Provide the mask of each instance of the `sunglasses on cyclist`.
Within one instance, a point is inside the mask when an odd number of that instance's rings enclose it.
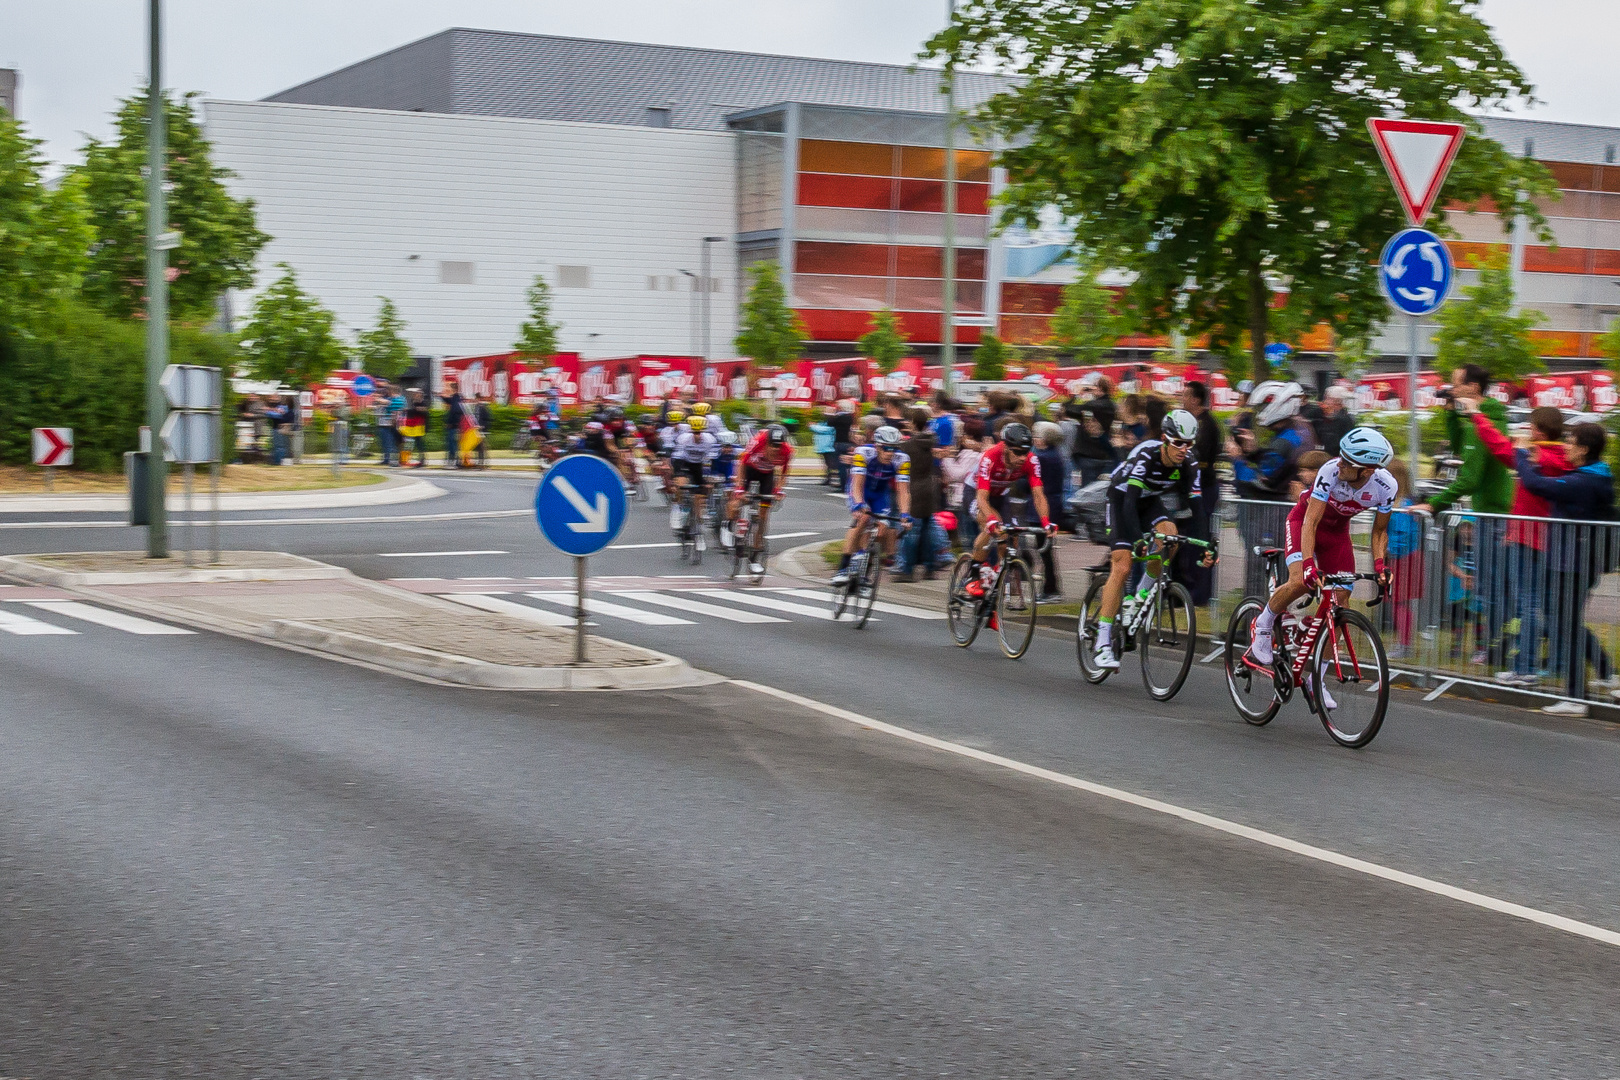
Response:
[[[1171,448],[1184,451],[1192,449],[1195,444],[1191,441],[1186,441],[1167,438],[1163,441]]]

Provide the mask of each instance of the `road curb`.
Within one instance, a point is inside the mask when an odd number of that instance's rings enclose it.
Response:
[[[332,489],[313,489],[301,491],[221,493],[219,501],[220,512],[269,511],[395,505],[435,498],[446,494],[446,490],[422,478],[386,475],[383,483]],[[0,496],[0,514],[125,513],[129,508],[127,495],[42,495]],[[206,492],[195,492],[193,499],[193,513],[206,513],[211,505]],[[166,503],[170,513],[183,513],[186,509],[183,496],[171,492]]]
[[[64,588],[93,588],[97,585],[115,586],[172,583],[188,584],[248,581],[326,580],[353,577],[349,570],[293,555],[287,555],[303,565],[286,568],[212,568],[168,569],[145,572],[119,573],[82,573],[41,566],[17,557],[0,556],[0,573],[36,583]]]

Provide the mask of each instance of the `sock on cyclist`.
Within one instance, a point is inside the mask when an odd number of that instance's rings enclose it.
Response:
[[[1111,643],[1111,637],[1114,621],[1114,619],[1100,619],[1098,629],[1098,644],[1105,645]]]
[[[1255,629],[1262,632],[1269,632],[1273,629],[1277,616],[1267,605],[1256,618],[1254,622]]]
[[[849,553],[841,554],[837,569],[840,571],[847,569],[850,563],[852,557]]]

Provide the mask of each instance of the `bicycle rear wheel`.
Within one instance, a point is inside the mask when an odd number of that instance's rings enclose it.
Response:
[[[762,568],[758,574],[750,574],[753,584],[757,586],[762,584],[768,569],[768,541],[756,519],[753,531],[755,535],[751,549],[751,556],[756,564]]]
[[[977,577],[972,568],[972,557],[964,552],[956,561],[949,578],[946,602],[947,619],[954,642],[961,647],[968,647],[973,643],[984,621],[981,612],[981,600],[966,593],[966,587]]]
[[[1011,659],[1018,659],[1027,651],[1035,630],[1038,607],[1038,589],[1030,567],[1021,558],[1014,556],[1007,559],[999,577],[996,588],[995,609],[997,617],[997,631],[1004,654]]]
[[[1179,692],[1191,668],[1196,648],[1197,623],[1196,610],[1189,592],[1180,582],[1169,582],[1160,591],[1139,632],[1138,644],[1144,685],[1155,701],[1168,701]]]
[[[1226,635],[1224,662],[1229,696],[1240,715],[1251,725],[1262,726],[1274,719],[1282,703],[1276,694],[1274,676],[1269,668],[1256,669],[1245,657],[1252,640],[1252,623],[1265,605],[1265,601],[1255,597],[1247,597],[1241,601],[1231,617]]]
[[[1367,746],[1379,732],[1387,707],[1389,691],[1389,668],[1382,641],[1370,621],[1359,612],[1340,608],[1335,614],[1334,632],[1321,634],[1313,651],[1307,677],[1311,690],[1310,698],[1329,735],[1343,747],[1358,748]]]
[[[1094,663],[1103,592],[1108,580],[1108,574],[1094,572],[1077,620],[1076,633],[1077,661],[1083,677],[1089,684],[1101,684],[1112,674],[1112,669],[1098,666]]]
[[[871,615],[881,576],[881,550],[868,547],[861,556],[861,575],[852,583],[854,594],[851,601],[851,612],[857,629],[864,628]]]

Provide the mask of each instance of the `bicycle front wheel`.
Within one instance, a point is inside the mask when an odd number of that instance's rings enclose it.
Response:
[[[1016,556],[1007,559],[999,578],[996,594],[997,631],[1004,654],[1011,659],[1018,659],[1027,651],[1035,630],[1038,605],[1038,587],[1028,564]]]
[[[1162,702],[1172,699],[1182,687],[1193,663],[1196,646],[1197,622],[1196,611],[1189,591],[1179,582],[1170,582],[1161,589],[1139,632],[1138,639],[1143,681],[1151,697]]]
[[[853,583],[854,595],[851,601],[851,613],[857,629],[864,628],[870,617],[874,605],[880,579],[882,554],[880,548],[868,548],[862,558],[861,575]]]
[[[1224,659],[1226,679],[1230,697],[1239,714],[1251,725],[1262,726],[1270,722],[1280,709],[1281,702],[1275,691],[1274,676],[1270,668],[1260,668],[1246,656],[1252,640],[1252,624],[1265,605],[1265,601],[1255,597],[1247,597],[1239,603],[1230,620],[1226,635]]]
[[[1077,659],[1083,678],[1090,684],[1100,684],[1108,678],[1112,669],[1095,664],[1095,652],[1098,635],[1103,592],[1108,580],[1107,573],[1093,573],[1091,584],[1087,592],[1077,620]]]
[[[964,648],[970,646],[976,638],[982,624],[980,599],[969,594],[966,587],[978,577],[972,568],[972,557],[964,552],[958,559],[953,567],[949,578],[946,602],[947,621],[955,644]]]
[[[1313,649],[1307,678],[1312,703],[1329,735],[1343,747],[1358,748],[1367,746],[1379,732],[1387,708],[1389,689],[1389,668],[1382,640],[1369,620],[1359,612],[1340,608],[1335,614],[1333,633],[1322,633]]]

